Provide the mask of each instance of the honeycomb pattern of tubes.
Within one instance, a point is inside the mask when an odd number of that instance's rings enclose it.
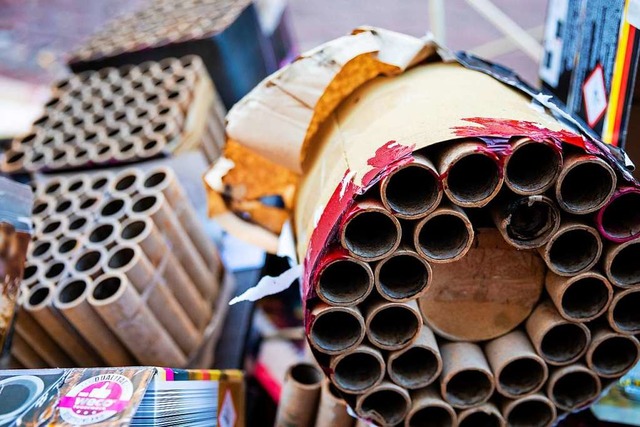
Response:
[[[395,169],[383,178],[384,185],[375,185],[356,197],[333,228],[319,259],[311,268],[306,319],[307,339],[320,366],[358,416],[380,426],[415,425],[425,412],[455,413],[461,425],[516,425],[538,427],[553,425],[561,415],[591,405],[608,385],[628,372],[639,361],[640,305],[640,239],[630,232],[625,241],[611,239],[598,223],[598,210],[606,212],[607,227],[615,229],[617,220],[630,230],[640,227],[640,219],[623,210],[609,208],[619,193],[629,194],[628,183],[619,183],[609,163],[562,143],[526,141],[527,150],[504,149],[493,158],[476,155],[484,142],[473,140],[443,142],[415,152],[416,161]],[[602,180],[584,188],[576,183],[599,176]],[[593,214],[576,216],[573,207],[579,204]],[[513,137],[509,144],[524,145],[522,139]],[[559,198],[575,203],[557,203]],[[429,177],[435,172],[437,184]]]
[[[186,150],[201,149],[211,162],[218,157],[223,139],[222,126],[225,112],[201,59],[195,55],[178,58],[167,58],[157,62],[146,62],[139,65],[89,71],[74,75],[54,83],[50,100],[46,103],[44,114],[34,122],[28,133],[13,140],[10,148],[4,155],[0,164],[0,171],[7,173],[36,172],[53,172],[109,166],[140,161]]]
[[[95,34],[71,55],[70,62],[76,62],[99,59],[133,51],[137,51],[150,46],[154,47],[206,38],[221,32],[231,23],[235,21],[237,17],[251,2],[247,0],[194,0],[184,1],[162,0],[152,0],[146,7],[138,11],[122,16],[106,25],[102,30]]]

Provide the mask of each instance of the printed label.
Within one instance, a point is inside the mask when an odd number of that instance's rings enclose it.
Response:
[[[235,426],[237,416],[232,396],[230,390],[227,390],[225,396],[222,406],[220,410],[219,419],[219,427],[231,427]]]
[[[603,117],[607,107],[607,97],[604,78],[604,74],[602,66],[599,63],[585,81],[583,87],[583,95],[587,122],[590,127],[594,127],[599,120]]]
[[[116,374],[108,374],[92,377],[73,387],[69,393],[60,399],[59,406],[61,417],[69,423],[77,425],[87,425],[103,421],[126,409],[130,402],[133,392],[132,382],[127,377]]]

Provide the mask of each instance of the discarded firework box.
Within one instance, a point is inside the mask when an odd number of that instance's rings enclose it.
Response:
[[[360,28],[352,34],[319,47],[265,81],[234,107],[228,115],[226,154],[204,178],[210,189],[209,212],[231,231],[275,252],[297,258],[287,246],[288,217],[292,218],[299,263],[277,279],[265,280],[240,300],[278,291],[300,276],[305,305],[307,338],[320,365],[359,417],[381,425],[410,424],[424,415],[422,402],[456,416],[461,425],[478,425],[479,419],[491,420],[490,425],[552,425],[559,415],[593,404],[607,382],[627,372],[638,361],[640,317],[633,307],[640,297],[640,271],[633,260],[640,250],[640,219],[635,208],[640,188],[616,153],[586,134],[547,97],[538,95],[509,71],[462,53],[454,55],[423,40],[375,28]],[[262,196],[280,194],[284,208],[262,205]]]

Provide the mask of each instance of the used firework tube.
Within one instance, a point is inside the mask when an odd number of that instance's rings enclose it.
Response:
[[[431,281],[432,273],[430,265],[412,249],[407,246],[402,246],[386,258],[380,261],[376,264],[374,273],[376,289],[381,296],[389,301],[404,302],[417,298],[426,292]]]
[[[418,336],[422,327],[422,318],[416,301],[400,303],[381,300],[371,301],[364,309],[365,316],[366,330],[367,337],[372,344],[379,348],[386,350],[397,350],[405,347],[412,343]]]
[[[107,256],[106,250],[102,248],[92,248],[79,253],[71,262],[71,264],[76,272],[82,275],[86,275],[94,279],[98,278],[103,272],[103,263],[108,259]]]
[[[545,284],[547,291],[560,315],[569,321],[586,322],[596,319],[607,310],[613,297],[613,290],[608,280],[598,272],[592,271],[582,273],[572,277],[561,277],[549,271],[546,276]]]
[[[121,193],[132,196],[138,192],[142,184],[143,174],[139,169],[125,169],[111,179],[107,189],[112,193]]]
[[[389,382],[384,382],[363,394],[358,396],[356,402],[356,412],[360,417],[371,420],[384,427],[389,426],[393,426],[401,422],[405,418],[409,411],[411,404],[411,400],[408,392],[404,389],[396,385]]]
[[[355,204],[345,216],[340,229],[340,240],[343,247],[354,257],[363,261],[373,261],[383,259],[395,250],[399,246],[402,232],[399,221],[385,209],[381,202],[377,200],[365,200]],[[373,234],[371,230],[377,230]]]
[[[596,329],[592,330],[592,340],[586,354],[586,362],[588,367],[595,372],[602,378],[616,378],[621,376],[634,366],[640,358],[640,344],[634,336],[625,335],[617,333],[606,327],[601,326]]]
[[[640,289],[635,289],[631,288],[615,294],[608,311],[607,316],[610,325],[612,329],[620,333],[627,334],[636,334],[640,333],[640,310],[637,309],[640,307]]]
[[[322,386],[319,406],[314,427],[352,427],[355,421],[347,411],[347,405],[343,398],[339,394],[339,393],[329,381],[325,380]]]
[[[88,231],[88,236],[86,240],[86,246],[89,248],[100,248],[109,249],[115,245],[117,237],[119,233],[120,225],[118,222],[113,220],[99,218]]]
[[[440,380],[441,393],[444,399],[455,408],[462,409],[470,408],[487,402],[495,390],[495,382],[490,368],[481,348],[476,344],[461,342],[451,342],[442,345],[440,349],[443,362],[443,368]]]
[[[606,252],[604,263],[605,272],[613,285],[622,288],[627,288],[632,287],[640,283],[640,264],[638,260],[640,256],[640,238],[623,243],[611,245]]]
[[[536,195],[534,196],[521,196],[506,198],[493,209],[492,214],[495,225],[502,235],[507,243],[519,249],[531,249],[540,247],[546,244],[557,231],[560,225],[560,213],[553,200],[545,196]]]
[[[601,391],[601,382],[597,375],[582,364],[573,364],[558,369],[551,373],[547,386],[547,395],[551,400],[560,410],[571,411],[584,407],[597,399]]]
[[[309,364],[302,363],[293,366],[288,370],[285,379],[276,416],[275,427],[282,427],[297,426],[304,427],[313,427],[314,422],[319,403],[323,377],[322,372],[316,367]]]
[[[540,253],[551,271],[560,276],[572,276],[592,269],[597,263],[602,253],[603,245],[598,231],[594,228],[582,223],[573,221],[563,221],[558,230],[550,239],[546,246],[538,249]]]
[[[321,303],[312,310],[309,328],[309,340],[312,346],[321,352],[332,355],[337,354],[351,350],[358,346],[363,340],[365,336],[365,327],[363,318],[359,310],[354,307],[334,307]]]
[[[591,154],[575,153],[565,156],[564,165],[556,182],[555,191],[556,198],[560,207],[567,212],[574,214],[582,215],[594,212],[606,205],[614,193],[617,180],[615,171],[607,162]]]
[[[556,181],[562,166],[562,157],[561,148],[550,142],[539,142],[526,138],[522,138],[512,143],[510,152],[504,161],[505,185],[515,193],[522,195],[532,195],[541,194],[553,186]]]
[[[635,238],[640,237],[640,189],[633,187],[623,187],[618,190],[611,199],[610,202],[601,208],[596,217],[596,223],[604,237],[615,242],[624,242]]]
[[[46,362],[48,367],[70,367],[74,366],[74,362],[68,357],[66,353],[52,338],[48,333],[31,315],[27,310],[21,310],[16,322],[16,330],[36,353]]]
[[[387,360],[387,368],[389,376],[393,382],[404,388],[411,389],[416,389],[425,387],[436,381],[442,371],[442,360],[437,342],[433,333],[427,326],[423,326],[418,337],[409,347],[389,353]]]
[[[591,337],[589,329],[583,323],[570,322],[562,317],[550,301],[545,301],[538,305],[526,322],[526,330],[536,351],[548,364],[556,366],[569,364],[575,362],[584,355]]]
[[[541,394],[534,394],[514,400],[505,400],[502,406],[502,412],[508,426],[535,427],[551,427],[556,421],[557,413],[555,405],[546,397]]]
[[[446,263],[456,261],[464,257],[471,247],[474,237],[474,231],[471,222],[465,213],[460,207],[446,203],[443,204],[416,224],[413,237],[415,247],[418,253],[430,262],[437,263]]]
[[[479,406],[461,411],[458,415],[458,427],[475,427],[479,426],[488,427],[506,427],[507,425],[505,420],[496,406],[491,403],[486,403]]]
[[[484,350],[496,380],[496,390],[505,397],[513,399],[533,394],[542,388],[548,377],[548,369],[544,360],[537,355],[526,334],[518,329],[508,334],[490,341],[486,343]]]
[[[341,306],[350,305],[356,305],[364,301],[371,292],[373,288],[374,282],[373,273],[368,263],[356,259],[346,254],[341,247],[340,249],[335,249],[325,256],[325,261],[320,268],[317,274],[315,290],[319,298],[328,304]]]
[[[403,166],[383,178],[380,185],[381,199],[384,206],[397,217],[405,219],[414,219],[422,217],[433,211],[439,205],[442,198],[442,191],[438,174],[435,167],[427,157],[417,153],[413,153],[413,162]]]
[[[16,359],[24,366],[29,369],[34,369],[47,368],[48,366],[47,362],[39,356],[37,352],[34,351],[24,339],[19,332],[12,336],[11,351],[11,355]]]
[[[429,425],[440,427],[453,427],[457,426],[457,416],[455,410],[447,403],[443,400],[437,390],[433,388],[424,388],[410,392],[412,405],[404,422],[404,427],[415,427]]]
[[[380,384],[384,378],[385,374],[385,361],[379,350],[367,345],[362,345],[352,350],[332,357],[330,363],[331,372],[330,377],[332,381],[338,389],[346,393],[363,393]]]

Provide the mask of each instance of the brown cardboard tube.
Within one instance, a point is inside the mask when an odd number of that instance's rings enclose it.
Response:
[[[77,207],[76,205],[78,199],[69,197],[63,197],[58,198],[54,211],[55,215],[60,215],[67,216],[71,213],[77,211]]]
[[[141,186],[143,175],[143,173],[138,169],[127,168],[115,176],[110,182],[108,188],[111,193],[122,193],[131,196],[137,193]]]
[[[82,213],[94,213],[101,207],[103,196],[94,192],[85,194],[80,197],[80,202],[79,207]]]
[[[406,246],[400,248],[386,258],[377,263],[374,270],[375,284],[376,288],[381,296],[390,301],[403,302],[418,298],[426,292],[431,281],[432,275],[431,266],[413,250]]]
[[[140,138],[130,137],[125,140],[118,141],[116,151],[114,155],[115,159],[122,162],[127,162],[131,161],[135,159],[137,154],[141,149],[142,145],[142,141]]]
[[[56,251],[57,245],[56,241],[46,238],[38,238],[34,243],[30,245],[28,251],[29,253],[28,258],[34,260],[45,263],[51,260]]]
[[[640,236],[640,189],[633,187],[625,187],[619,189],[617,193],[611,198],[610,203],[606,204],[598,213],[596,217],[596,223],[605,238],[615,241],[627,240]]]
[[[161,273],[157,271],[139,247],[131,245],[117,245],[110,250],[105,267],[109,271],[125,274],[149,306],[154,315],[186,355],[190,354],[200,343],[202,336],[191,321],[183,308],[178,303],[176,299],[169,289]]]
[[[153,158],[163,153],[167,148],[167,142],[162,135],[149,135],[144,138],[141,151],[137,153],[138,157],[146,159]]]
[[[502,412],[508,426],[533,427],[550,427],[554,425],[556,421],[557,413],[555,405],[546,397],[541,394],[534,394],[514,400],[506,400],[503,405]]]
[[[109,183],[113,176],[111,172],[99,172],[91,175],[89,188],[93,191],[102,191],[109,187]]]
[[[548,377],[548,369],[544,360],[537,355],[526,334],[518,329],[508,334],[490,341],[486,343],[484,350],[496,380],[496,390],[502,395],[512,399],[530,395],[541,389]]]
[[[71,359],[81,367],[93,367],[101,365],[101,360],[88,345],[66,321],[51,306],[55,287],[51,284],[43,284],[32,289],[29,294],[23,306],[29,313],[58,345],[65,350]]]
[[[555,193],[560,208],[570,213],[582,215],[594,212],[604,206],[611,198],[616,188],[616,174],[610,165],[605,161],[591,154],[574,153],[565,156],[564,165],[556,182]]]
[[[394,251],[399,246],[402,232],[399,221],[386,210],[379,200],[365,200],[355,204],[346,215],[340,228],[340,240],[342,245],[353,257],[365,261],[373,261],[382,259]],[[375,234],[372,230],[376,230]]]
[[[110,140],[103,140],[95,145],[95,149],[91,153],[91,160],[98,164],[107,163],[115,157],[115,153],[117,149],[117,146],[115,142]]]
[[[98,278],[103,272],[103,263],[108,259],[106,250],[102,248],[92,248],[81,252],[70,262],[76,272],[82,275],[86,275],[94,279]]]
[[[72,277],[60,283],[57,287],[54,297],[54,305],[101,357],[107,363],[111,366],[135,366],[136,361],[89,304],[87,298],[93,287],[93,283],[90,278]]]
[[[397,217],[405,219],[414,219],[422,217],[433,211],[439,205],[442,198],[442,191],[437,171],[429,159],[422,154],[413,153],[414,161],[396,170],[382,179],[380,186],[381,199],[384,206]]]
[[[84,235],[85,231],[91,226],[92,220],[90,216],[86,214],[82,213],[73,213],[69,218],[68,228],[68,232],[77,235]]]
[[[458,427],[475,427],[479,426],[486,427],[506,427],[506,422],[497,407],[491,403],[486,403],[482,405],[462,411],[458,414]]]
[[[32,210],[32,214],[39,217],[44,218],[48,217],[53,212],[56,203],[55,199],[45,196],[39,196],[34,200],[34,205]]]
[[[117,221],[108,219],[99,218],[88,231],[86,242],[86,246],[89,248],[101,248],[108,249],[114,246],[121,227]]]
[[[12,335],[11,355],[17,359],[22,365],[28,369],[48,368],[49,366],[29,345],[23,338],[20,333]]]
[[[119,337],[121,341],[137,359],[142,365],[159,366],[175,366],[184,367],[187,361],[185,356],[141,299],[123,274],[106,273],[96,282],[88,301],[113,332]]]
[[[123,222],[120,238],[125,244],[138,244],[153,265],[157,268],[164,263],[162,276],[179,303],[184,308],[190,319],[197,328],[201,329],[210,321],[212,312],[210,303],[201,297],[196,286],[189,277],[184,268],[178,261],[171,251],[166,242],[150,218],[135,216]]]
[[[74,362],[68,357],[64,349],[57,344],[48,333],[33,317],[26,309],[21,309],[17,317],[16,326],[16,332],[20,334],[30,347],[46,362],[48,367],[70,367],[74,366]],[[25,296],[28,298],[28,294]]]
[[[69,158],[68,162],[70,167],[85,166],[91,159],[92,155],[92,149],[88,147],[74,146],[70,147],[70,151]]]
[[[340,393],[329,381],[325,380],[322,385],[320,401],[314,427],[353,427],[355,420],[347,411],[347,405]]]
[[[25,265],[23,273],[22,281],[21,285],[27,287],[31,287],[38,283],[40,276],[39,272],[46,270],[45,264],[44,264],[36,260],[28,260]]]
[[[439,348],[433,333],[427,326],[423,326],[418,337],[409,347],[389,353],[387,360],[387,368],[390,379],[395,383],[404,388],[411,389],[416,389],[428,386],[436,380],[442,371],[442,360],[440,354]]]
[[[365,335],[364,328],[364,320],[359,310],[354,307],[334,307],[321,303],[312,310],[309,331],[309,340],[312,346],[321,352],[333,355],[349,351],[358,346],[363,340]]]
[[[640,264],[638,261],[640,258],[640,239],[638,239],[610,246],[606,252],[604,263],[605,272],[612,284],[621,288],[628,288],[637,285],[640,281]]]
[[[525,137],[514,142],[511,146],[511,151],[504,161],[504,167],[505,183],[514,193],[522,195],[530,195],[541,194],[553,186],[560,172],[562,165],[562,157],[561,148],[550,142],[537,142]]]
[[[76,195],[89,190],[89,185],[90,185],[88,176],[83,174],[79,174],[68,178],[65,188],[66,191],[74,195]]]
[[[492,214],[495,225],[502,235],[507,243],[519,249],[530,249],[540,247],[546,244],[557,231],[560,225],[560,211],[552,200],[545,196],[535,195],[537,196],[519,196],[503,200],[493,209]]]
[[[400,387],[390,382],[386,381],[363,394],[358,396],[356,402],[356,412],[359,416],[373,421],[382,426],[393,426],[401,422],[405,418],[409,411],[411,404],[411,400],[408,392]]]
[[[102,218],[114,220],[121,220],[126,217],[128,211],[129,211],[131,202],[129,198],[113,196],[104,199],[101,205],[98,209],[98,213]]]
[[[608,280],[600,274],[594,271],[590,271],[571,277],[561,277],[550,271],[546,275],[545,285],[553,303],[561,316],[570,321],[585,322],[591,321],[603,314],[608,308],[613,297],[613,290]]]
[[[455,427],[458,425],[456,412],[450,405],[443,401],[437,390],[433,388],[423,388],[411,392],[411,398],[412,404],[408,414],[405,419],[404,424],[405,427],[419,427],[423,426],[444,427]]]
[[[66,262],[58,260],[53,259],[46,264],[46,268],[41,271],[41,276],[42,281],[46,282],[50,282],[56,284],[70,273]]]
[[[640,333],[640,310],[637,309],[640,307],[640,289],[631,288],[615,294],[608,311],[607,318],[612,329],[616,331],[627,335]]]
[[[405,347],[412,343],[418,336],[423,325],[421,316],[416,300],[404,303],[383,301],[373,301],[366,306],[365,311],[366,332],[368,340],[377,347],[387,350],[397,350]]]
[[[276,427],[287,427],[291,426],[312,427],[317,413],[323,377],[322,373],[316,366],[304,363],[300,363],[291,367],[287,372],[281,393],[275,424]]]
[[[363,393],[380,384],[385,376],[385,361],[379,350],[367,345],[361,345],[355,349],[332,357],[330,363],[331,372],[330,377],[333,382],[338,389],[346,393]]]
[[[140,194],[133,199],[132,206],[132,213],[151,217],[157,228],[163,232],[172,244],[173,253],[183,266],[189,266],[187,272],[205,300],[209,301],[214,297],[217,287],[215,279],[190,239],[179,222],[174,212],[170,207],[162,194],[148,195]]]
[[[444,202],[440,207],[416,224],[414,231],[414,244],[418,253],[430,262],[437,263],[444,263],[457,261],[463,257],[471,247],[474,239],[474,231],[470,220],[461,208]]]
[[[546,246],[539,248],[539,251],[551,271],[560,276],[572,276],[592,269],[597,263],[602,253],[603,246],[602,241],[598,232],[595,228],[579,222],[571,221],[563,221],[558,230],[550,239]]]
[[[443,368],[440,380],[441,393],[444,399],[455,408],[463,409],[473,407],[487,402],[495,390],[495,382],[490,368],[480,347],[476,344],[461,342],[449,342],[440,347],[443,363]]]
[[[356,305],[364,301],[371,292],[373,288],[374,282],[373,273],[369,264],[344,254],[328,255],[327,258],[334,258],[322,265],[318,272],[315,289],[318,296],[321,300],[329,304],[341,306],[350,305]]]
[[[73,235],[69,235],[59,240],[57,245],[56,252],[57,258],[61,259],[68,260],[72,259],[83,247],[84,239]]]
[[[586,353],[586,362],[588,367],[595,372],[602,378],[616,378],[623,375],[637,363],[640,358],[640,344],[637,338],[630,336],[617,333],[606,327],[601,326],[596,329],[592,330],[592,341]]]
[[[464,207],[484,207],[497,195],[503,185],[503,174],[501,166],[496,155],[488,151],[482,142],[467,141],[445,146],[438,162],[438,170],[442,178],[445,193],[454,204]]]
[[[589,329],[584,324],[571,322],[563,318],[550,301],[544,301],[538,305],[526,322],[526,330],[537,352],[548,364],[556,366],[569,364],[574,362],[584,355],[591,337]]]
[[[59,169],[64,169],[70,166],[70,160],[72,153],[71,148],[67,146],[60,147],[55,147],[50,150],[49,155],[46,155],[47,159],[47,164],[49,168],[54,170]]]
[[[575,364],[563,367],[551,373],[547,386],[547,395],[551,400],[559,409],[572,412],[577,409],[584,407],[594,401],[600,395],[601,389],[601,382],[597,375],[582,364]]]
[[[68,225],[68,221],[66,217],[59,215],[53,215],[48,218],[44,220],[40,228],[37,232],[38,235],[43,236],[50,238],[56,239],[64,235],[67,229]]]
[[[38,184],[37,194],[51,197],[55,199],[63,193],[67,186],[67,182],[66,178],[62,177],[55,177],[50,179],[43,183]]]

